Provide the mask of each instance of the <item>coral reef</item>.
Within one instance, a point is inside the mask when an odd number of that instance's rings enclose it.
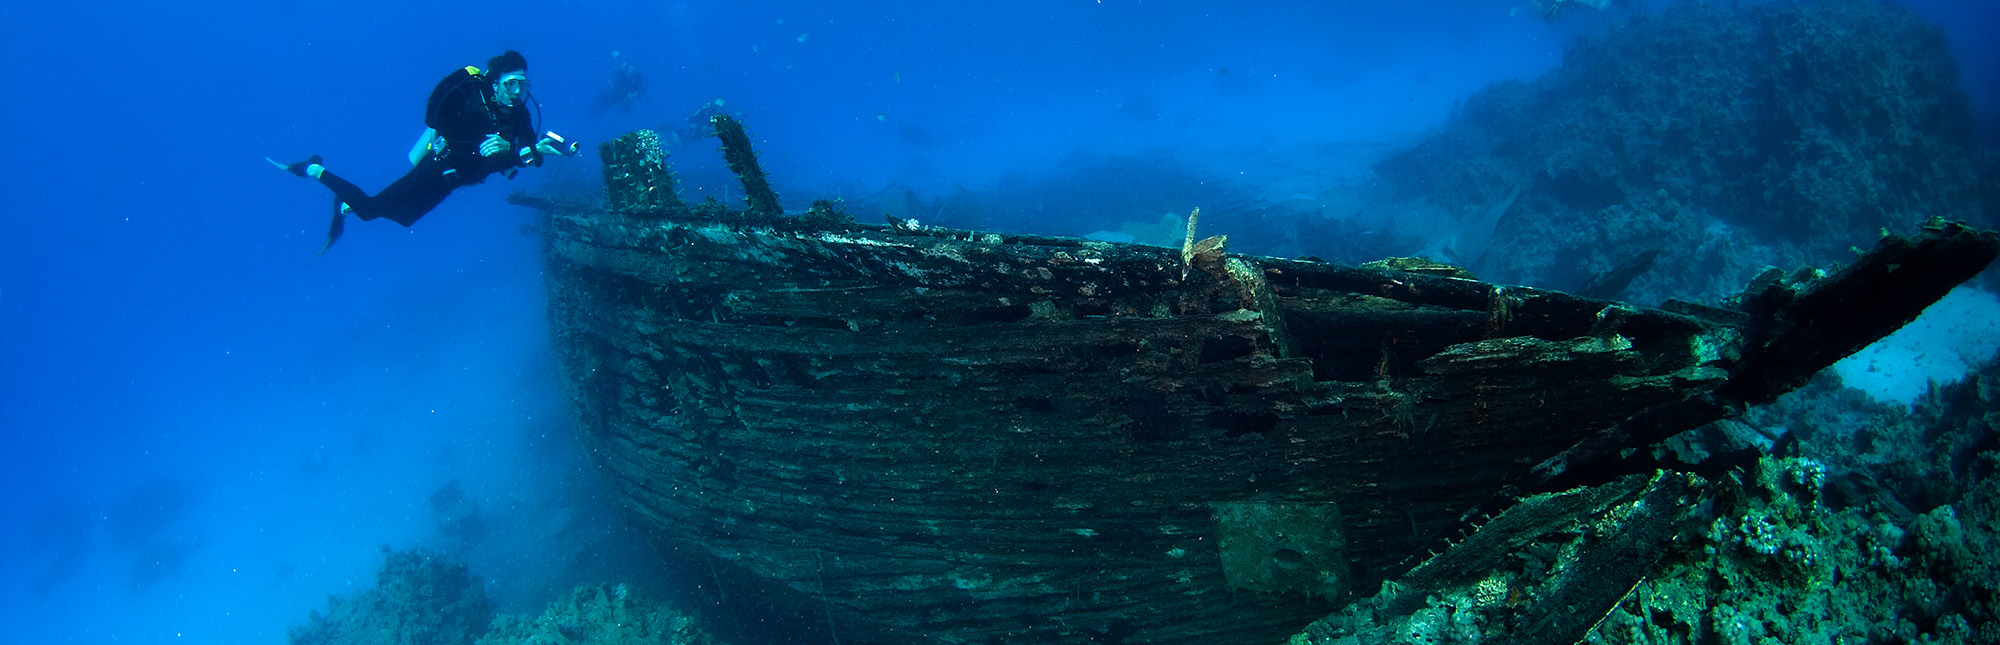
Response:
[[[1682,2],[1575,45],[1560,68],[1535,81],[1497,83],[1472,96],[1440,133],[1376,165],[1378,174],[1396,184],[1399,201],[1441,208],[1467,227],[1518,190],[1475,271],[1485,279],[1568,288],[1646,252],[1661,251],[1659,267],[1633,284],[1639,302],[1671,297],[1716,299],[1766,265],[1786,267],[1846,260],[1849,247],[1873,238],[1882,228],[1902,232],[1931,215],[1993,222],[1995,163],[1977,148],[1966,102],[1941,33],[1902,8],[1863,0],[1757,4]]]
[[[377,586],[350,598],[330,597],[327,615],[312,611],[307,624],[288,631],[291,645],[506,645],[537,643],[572,643],[602,645],[720,645],[694,619],[666,605],[648,602],[624,584],[577,587],[567,598],[552,603],[539,617],[499,615],[464,563],[426,550],[394,551],[384,548],[385,562],[377,577]]]
[[[291,645],[470,645],[494,617],[494,609],[476,579],[469,575],[465,566],[450,557],[424,550],[392,551],[384,547],[385,563],[377,575],[377,586],[350,598],[330,597],[327,615],[312,612],[306,625],[294,627],[287,632]]]
[[[491,631],[477,641],[477,645],[526,645],[546,643],[572,643],[588,645],[720,645],[692,617],[642,600],[626,584],[577,587],[567,599],[552,603],[540,617],[502,616],[494,621]]]
[[[2000,437],[1993,430],[2000,417],[2000,363],[1994,363],[1960,383],[1938,389],[1907,412],[1879,404],[1827,378],[1743,419],[1745,423],[1795,432],[1799,443],[1740,475],[1723,512],[1601,624],[1589,643],[1644,643],[1877,642],[1942,643],[2000,642],[2000,480],[1992,477],[2000,463]]]

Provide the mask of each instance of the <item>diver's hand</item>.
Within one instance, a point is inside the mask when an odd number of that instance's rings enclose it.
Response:
[[[547,132],[536,144],[537,151],[546,156],[569,156],[575,154],[577,150],[577,144],[568,141],[554,132]]]
[[[484,140],[480,146],[480,155],[489,157],[509,149],[510,144],[497,133],[492,133]]]

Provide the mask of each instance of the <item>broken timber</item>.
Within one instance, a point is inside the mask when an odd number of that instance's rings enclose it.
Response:
[[[1995,234],[1937,222],[1915,239],[1893,238],[1831,278],[1763,281],[1736,310],[1677,304],[1670,311],[1424,273],[1228,254],[1220,241],[1176,248],[852,222],[825,203],[796,218],[753,196],[748,211],[645,197],[644,186],[673,186],[641,135],[605,145],[610,205],[587,209],[544,201],[549,322],[585,444],[622,497],[665,542],[713,566],[724,585],[835,624],[843,641],[895,643],[1059,641],[1277,643],[1316,617],[1408,569],[1408,560],[1457,529],[1467,511],[1562,485],[1619,480],[1619,453],[1788,390],[1829,362],[1892,330],[1993,259]]]

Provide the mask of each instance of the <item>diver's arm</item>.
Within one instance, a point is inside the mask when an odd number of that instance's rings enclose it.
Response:
[[[426,128],[425,132],[421,135],[409,153],[409,159],[413,166],[419,163],[422,159],[431,156],[434,145],[438,142],[439,134],[435,129]]]

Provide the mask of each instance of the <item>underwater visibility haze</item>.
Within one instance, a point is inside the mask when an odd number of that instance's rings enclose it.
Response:
[[[747,190],[719,151],[712,117],[742,124],[788,218],[827,218],[920,235],[934,227],[1085,239],[1174,260],[1183,282],[1203,258],[1196,238],[1227,234],[1227,252],[1355,265],[1396,256],[1452,265],[1486,282],[1690,311],[1755,311],[1748,284],[1802,289],[1890,235],[1917,236],[1932,218],[2000,227],[2000,5],[1977,0],[1711,2],[1692,0],[1452,0],[1434,3],[1069,0],[1018,3],[498,2],[473,5],[235,0],[209,3],[17,3],[0,7],[0,120],[9,131],[0,161],[0,627],[0,641],[25,643],[934,642],[837,613],[869,605],[823,602],[829,554],[793,563],[799,596],[744,597],[761,569],[722,570],[657,526],[666,513],[620,472],[616,443],[587,433],[611,413],[587,408],[578,298],[560,298],[575,270],[550,241],[610,244],[611,234],[561,218],[596,208],[620,185],[598,147],[638,130],[654,132],[686,203],[744,208]],[[1661,444],[1662,464],[1739,459],[1699,475],[1704,513],[1587,638],[1607,643],[1864,637],[1899,642],[2000,642],[2000,482],[1999,390],[2000,288],[1990,269],[1954,289],[1919,319],[1783,397]],[[458,189],[414,226],[347,218],[342,241],[318,258],[333,206],[325,189],[270,165],[313,157],[369,191],[402,177],[437,81],[511,49],[525,56],[536,126],[580,143],[581,153]],[[1228,578],[1233,593],[1296,597],[1307,609],[1268,620],[1274,642],[1509,642],[1497,614],[1527,606],[1543,563],[1522,565],[1412,602],[1372,588],[1408,570],[1316,571],[1306,593]],[[1127,619],[1071,626],[1050,615],[1032,633],[1062,642],[1171,642],[1170,617],[1135,607]],[[1182,439],[1184,410],[1141,396],[1128,405],[1137,441]],[[805,360],[742,378],[836,382],[838,370]],[[1049,319],[1047,306],[1007,301],[966,324]],[[1074,414],[1061,396],[1010,394],[1007,413]],[[1278,441],[1278,419],[1240,417],[1227,438]],[[798,476],[798,495],[840,495],[831,458],[825,472]],[[1559,561],[1552,537],[1520,548],[1509,562]],[[836,332],[918,320],[855,311]],[[958,580],[968,598],[1000,598],[1003,582]],[[1070,322],[1120,316],[1095,300]],[[1370,378],[1398,378],[1388,348]],[[1798,604],[1815,587],[1850,601]]]

